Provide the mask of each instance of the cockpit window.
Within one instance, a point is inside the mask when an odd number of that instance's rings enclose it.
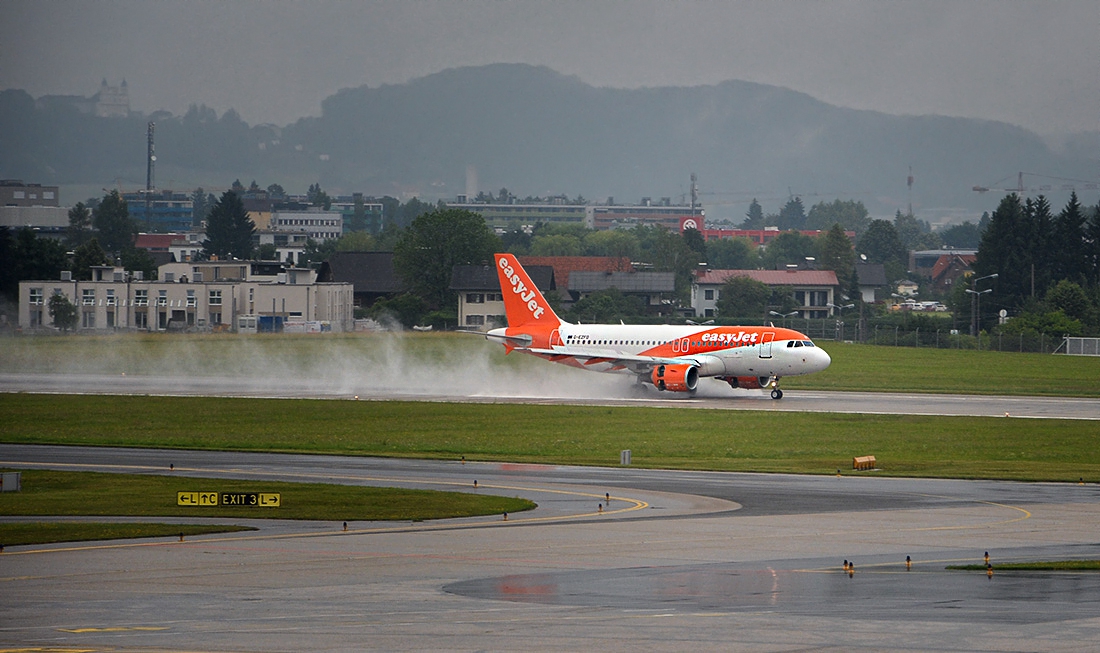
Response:
[[[815,347],[814,343],[813,343],[810,341],[803,341],[802,344],[807,347]]]
[[[803,342],[801,341],[795,341],[794,344],[795,347],[801,347],[803,346]]]

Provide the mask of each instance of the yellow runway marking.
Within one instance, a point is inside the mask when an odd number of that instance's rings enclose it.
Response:
[[[57,628],[58,631],[78,634],[83,633],[123,632],[136,631],[158,631],[169,630],[165,627],[122,626],[121,626],[114,627],[95,627],[68,629],[69,628]]]
[[[65,648],[53,647],[22,647],[20,648],[0,648],[0,653],[95,653],[103,649],[78,648],[64,647]]]
[[[183,544],[307,538],[357,534],[381,534],[398,532],[448,530],[455,528],[472,528],[499,527],[519,524],[548,523],[620,514],[648,508],[648,502],[626,497],[611,497],[612,501],[624,502],[631,505],[613,510],[596,511],[544,517],[511,517],[505,522],[495,515],[488,519],[459,524],[405,524],[397,526],[356,529],[320,533],[312,532],[277,534],[242,534],[217,538],[194,539]],[[341,479],[406,484],[436,485],[471,489],[470,482],[419,480],[349,475],[293,473],[279,476],[315,479]],[[180,545],[179,542],[154,541],[118,544],[85,545],[6,552],[3,556],[161,546]],[[605,495],[577,491],[508,485],[480,484],[477,488],[566,495],[605,500]],[[106,469],[165,471],[161,466],[131,465],[65,464],[64,467],[75,467],[101,470]],[[175,467],[176,471],[247,475],[264,474],[237,469],[193,468]],[[53,468],[49,463],[20,463],[20,465]],[[15,463],[0,461],[0,465],[11,465]]]
[[[502,521],[495,515],[492,519],[462,524],[405,524],[398,526],[367,528],[325,533],[309,532],[281,534],[239,534],[225,537],[194,539],[192,543],[211,543],[322,537],[339,534],[380,534],[400,532],[424,532],[457,528],[498,527],[519,524],[548,523],[611,515],[635,511],[649,507],[646,501],[624,497],[612,497],[613,501],[627,502],[633,505],[613,510],[597,511],[545,517],[520,517]],[[449,486],[470,489],[471,483],[464,481],[413,480],[383,477],[303,473],[292,473],[279,476],[315,479],[343,479],[389,483]],[[1033,515],[1024,508],[990,501],[974,500],[974,504],[983,504],[1015,511],[1023,514],[1015,518],[984,523],[949,526],[932,526],[903,529],[899,532],[927,532],[976,529],[1007,525],[1029,519]],[[39,553],[66,552],[151,546],[167,546],[180,543],[159,541],[136,543],[93,545],[18,551],[3,554],[3,556]],[[502,490],[538,492],[604,499],[603,495],[585,492],[543,488],[505,485],[483,484],[477,487]],[[176,471],[247,475],[259,475],[267,472],[253,472],[237,469],[211,468],[186,468],[177,467]],[[70,467],[133,469],[163,471],[161,466],[126,465],[66,464]],[[940,495],[922,494],[927,497],[950,499],[955,497]],[[45,463],[19,463],[23,465],[51,466]],[[14,463],[0,461],[0,465],[10,465]],[[850,535],[853,531],[843,531]]]

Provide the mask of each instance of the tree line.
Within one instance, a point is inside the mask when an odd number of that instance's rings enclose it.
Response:
[[[978,317],[981,327],[1009,334],[1058,333],[1068,335],[1100,335],[1100,203],[1095,207],[1083,207],[1074,192],[1065,206],[1055,215],[1046,197],[1022,198],[1015,193],[1005,196],[990,217],[986,228],[982,233],[976,261],[973,266],[975,280],[986,278],[978,288],[968,288],[976,292],[993,291],[981,299],[983,311]],[[956,305],[970,304],[966,286],[956,288],[953,297]],[[1003,325],[998,324],[1001,309],[1012,319]]]
[[[859,303],[856,260],[883,264],[889,283],[908,278],[908,250],[940,246],[948,229],[934,234],[927,223],[898,212],[893,220],[871,219],[860,201],[821,202],[804,213],[799,198],[792,198],[778,213],[765,215],[754,199],[741,227],[788,226],[762,248],[746,238],[707,240],[693,228],[681,234],[657,226],[641,225],[626,229],[596,231],[577,224],[538,224],[531,228],[515,227],[498,236],[478,213],[412,199],[406,203],[384,197],[386,224],[373,230],[365,223],[351,224],[342,238],[306,244],[305,263],[319,263],[338,251],[395,251],[395,265],[411,292],[378,304],[370,314],[393,313],[408,325],[424,321],[453,325],[456,297],[449,287],[453,265],[487,263],[498,250],[520,255],[624,257],[651,270],[675,273],[677,296],[683,305],[688,301],[693,274],[704,266],[710,269],[780,269],[791,264],[836,272],[844,302]],[[982,328],[994,328],[997,311],[1004,308],[1014,319],[999,327],[1006,334],[1019,329],[1080,335],[1100,331],[1100,208],[1081,207],[1075,195],[1057,216],[1043,197],[1023,200],[1011,194],[977,224],[964,223],[958,233],[978,239],[974,278],[994,275],[991,294],[983,299]],[[64,242],[37,237],[30,230],[0,231],[0,291],[15,301],[20,280],[57,278],[62,269],[72,269],[75,279],[89,279],[91,265],[117,264],[155,276],[155,266],[147,253],[132,246],[138,227],[116,190],[99,199],[77,204],[69,211],[70,227]],[[274,246],[254,247],[255,226],[239,199],[245,191],[260,188],[254,180],[247,189],[238,181],[218,199],[195,190],[204,202],[206,233],[204,257],[275,259]],[[793,307],[793,296],[735,276],[720,293],[719,316],[738,317],[765,314],[769,307],[785,313]],[[637,301],[614,290],[595,294],[576,304],[574,318],[609,320],[641,316],[645,308]],[[945,300],[958,316],[970,319],[971,299],[961,282]],[[330,200],[318,183],[310,186],[309,201],[321,207]],[[825,215],[834,220],[818,238],[805,235],[797,230],[817,228]],[[267,186],[268,193],[283,193],[280,185]]]

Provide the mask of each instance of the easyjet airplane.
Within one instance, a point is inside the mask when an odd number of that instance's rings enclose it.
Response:
[[[504,300],[508,327],[494,329],[485,334],[488,339],[502,343],[508,353],[517,350],[556,362],[594,371],[633,373],[643,382],[653,384],[658,390],[695,393],[700,377],[715,377],[735,388],[770,389],[772,399],[780,399],[783,395],[778,382],[782,376],[803,375],[827,369],[832,359],[806,336],[796,331],[772,326],[730,326],[573,324],[560,320],[514,256],[510,254],[495,254],[495,260]]]

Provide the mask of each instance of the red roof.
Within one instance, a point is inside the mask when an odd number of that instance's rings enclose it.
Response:
[[[549,266],[553,268],[556,288],[569,288],[569,273],[573,271],[598,272],[632,272],[633,268],[628,257],[595,257],[573,256],[518,256],[518,261],[525,266]]]
[[[976,261],[976,255],[968,254],[947,254],[939,257],[934,265],[930,276],[934,280],[938,281],[949,269],[953,267],[958,270],[968,270],[972,264]]]
[[[835,272],[830,270],[709,270],[697,276],[697,283],[717,285],[725,283],[729,278],[734,276],[747,277],[771,286],[797,285],[802,286],[839,286]]]
[[[156,250],[167,251],[170,246],[177,243],[186,244],[186,236],[178,234],[158,234],[140,233],[135,238],[135,247],[150,250]]]

